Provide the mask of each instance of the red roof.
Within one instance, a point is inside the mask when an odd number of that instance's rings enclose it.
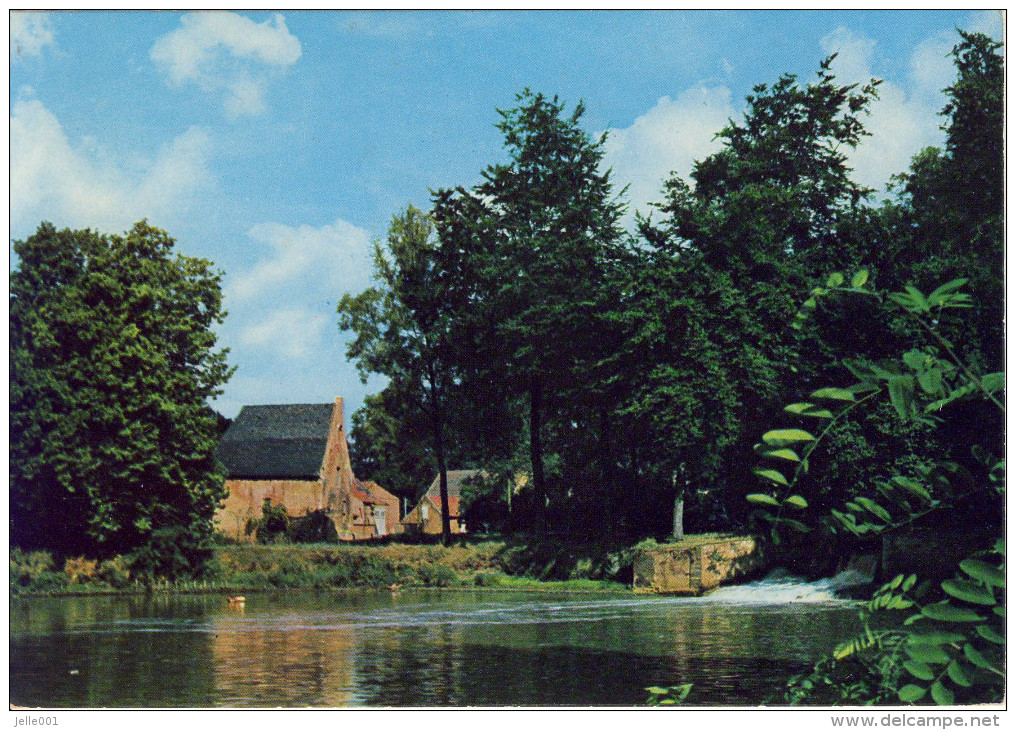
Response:
[[[374,482],[363,482],[354,477],[351,490],[352,496],[366,504],[386,504],[394,501],[397,502],[397,498]]]
[[[460,498],[449,496],[448,499],[450,515],[451,518],[458,518],[460,515]],[[440,513],[441,505],[440,495],[435,495],[428,493],[427,496],[434,506]]]

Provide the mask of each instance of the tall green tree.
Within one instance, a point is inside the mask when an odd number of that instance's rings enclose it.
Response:
[[[974,304],[973,316],[944,333],[972,354],[972,362],[989,370],[1001,370],[1004,360],[1004,64],[1000,44],[981,34],[960,32],[961,40],[952,50],[958,78],[945,92],[949,101],[944,109],[946,140],[945,149],[927,148],[916,157],[909,172],[899,177],[901,201],[887,207],[886,217],[895,224],[890,228],[896,240],[892,256],[881,262],[887,284],[901,286],[909,283],[933,289],[939,282],[959,277],[968,278]]]
[[[156,541],[173,549],[179,564],[162,566],[151,554],[148,567],[173,571],[196,568],[211,533],[213,512],[224,495],[224,478],[215,459],[218,416],[207,404],[231,375],[224,350],[217,350],[213,327],[223,321],[219,275],[206,260],[175,254],[169,235],[141,221],[124,236],[103,235],[87,230],[60,230],[44,222],[29,239],[13,242],[17,261],[10,284],[11,541],[16,545],[98,555],[139,551]]]
[[[447,395],[453,376],[448,333],[452,304],[442,287],[433,222],[428,215],[410,205],[404,213],[393,217],[385,246],[378,242],[373,246],[376,285],[357,295],[344,295],[338,306],[340,328],[356,334],[348,347],[348,356],[356,362],[364,380],[370,372],[385,375],[392,381],[388,387],[398,391],[400,399],[424,416],[429,426],[432,453],[439,472],[443,538],[446,545],[451,543],[447,474]]]
[[[473,189],[441,190],[435,194],[435,216],[447,271],[463,294],[458,342],[470,345],[458,350],[464,365],[484,373],[527,401],[530,459],[538,522],[543,522],[548,496],[545,475],[545,419],[558,397],[576,384],[576,374],[584,371],[595,358],[599,296],[604,282],[604,270],[623,236],[619,222],[624,208],[612,189],[609,174],[601,169],[604,138],[594,140],[581,127],[582,103],[569,115],[561,101],[527,90],[517,96],[518,107],[499,111],[509,162],[489,166],[483,173],[484,181]]]
[[[865,136],[863,118],[876,95],[877,81],[860,86],[839,84],[830,70],[834,56],[823,60],[815,80],[803,84],[793,74],[754,88],[741,121],[731,121],[718,135],[724,147],[694,165],[690,182],[674,176],[665,183],[658,219],[641,220],[640,235],[657,260],[653,267],[666,272],[656,310],[664,313],[679,305],[688,345],[704,353],[701,358],[689,358],[671,346],[666,364],[632,403],[669,403],[673,418],[688,425],[674,432],[687,439],[687,450],[697,454],[695,476],[714,474],[731,488],[726,504],[735,515],[743,512],[741,491],[750,482],[751,438],[769,414],[782,408],[779,399],[792,382],[810,381],[822,359],[802,356],[802,348],[814,347],[785,325],[796,309],[795,292],[821,284],[827,271],[855,266],[865,255],[865,200],[870,191],[852,181],[846,156]],[[709,421],[722,427],[723,437],[693,426],[681,412],[696,414],[707,404],[722,411]],[[653,323],[652,308],[644,308],[642,331],[666,342],[658,333],[675,334],[675,321]],[[712,382],[713,391],[679,385]],[[819,351],[834,345],[820,340]]]

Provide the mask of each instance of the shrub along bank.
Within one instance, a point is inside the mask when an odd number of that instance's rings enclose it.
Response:
[[[467,542],[447,548],[437,545],[379,544],[340,545],[332,544],[294,545],[231,545],[218,547],[200,578],[174,581],[133,575],[129,562],[121,556],[104,562],[75,556],[61,562],[45,551],[24,552],[16,548],[10,551],[10,595],[61,595],[163,591],[190,592],[231,592],[265,590],[414,587],[527,589],[532,590],[626,590],[631,581],[632,546],[572,543],[552,540],[530,541],[516,539],[508,542],[497,540]]]

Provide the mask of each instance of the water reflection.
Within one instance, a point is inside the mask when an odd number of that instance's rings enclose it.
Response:
[[[799,671],[857,627],[854,608],[842,602],[767,604],[763,602],[616,596],[594,597],[517,595],[477,592],[382,591],[340,594],[252,595],[241,612],[222,596],[34,599],[14,601],[11,613],[11,696],[18,705],[61,707],[459,706],[641,705],[648,685],[695,682],[694,704],[755,705],[774,697],[789,675]]]

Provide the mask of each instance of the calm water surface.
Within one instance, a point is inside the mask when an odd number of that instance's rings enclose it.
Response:
[[[74,707],[508,706],[643,705],[648,685],[696,684],[689,704],[741,706],[777,701],[784,683],[857,628],[856,609],[849,603],[833,599],[820,587],[783,582],[725,588],[701,599],[623,595],[557,595],[415,590],[327,594],[250,594],[244,608],[231,607],[222,596],[98,597],[14,600],[11,605],[10,701],[23,706]]]

